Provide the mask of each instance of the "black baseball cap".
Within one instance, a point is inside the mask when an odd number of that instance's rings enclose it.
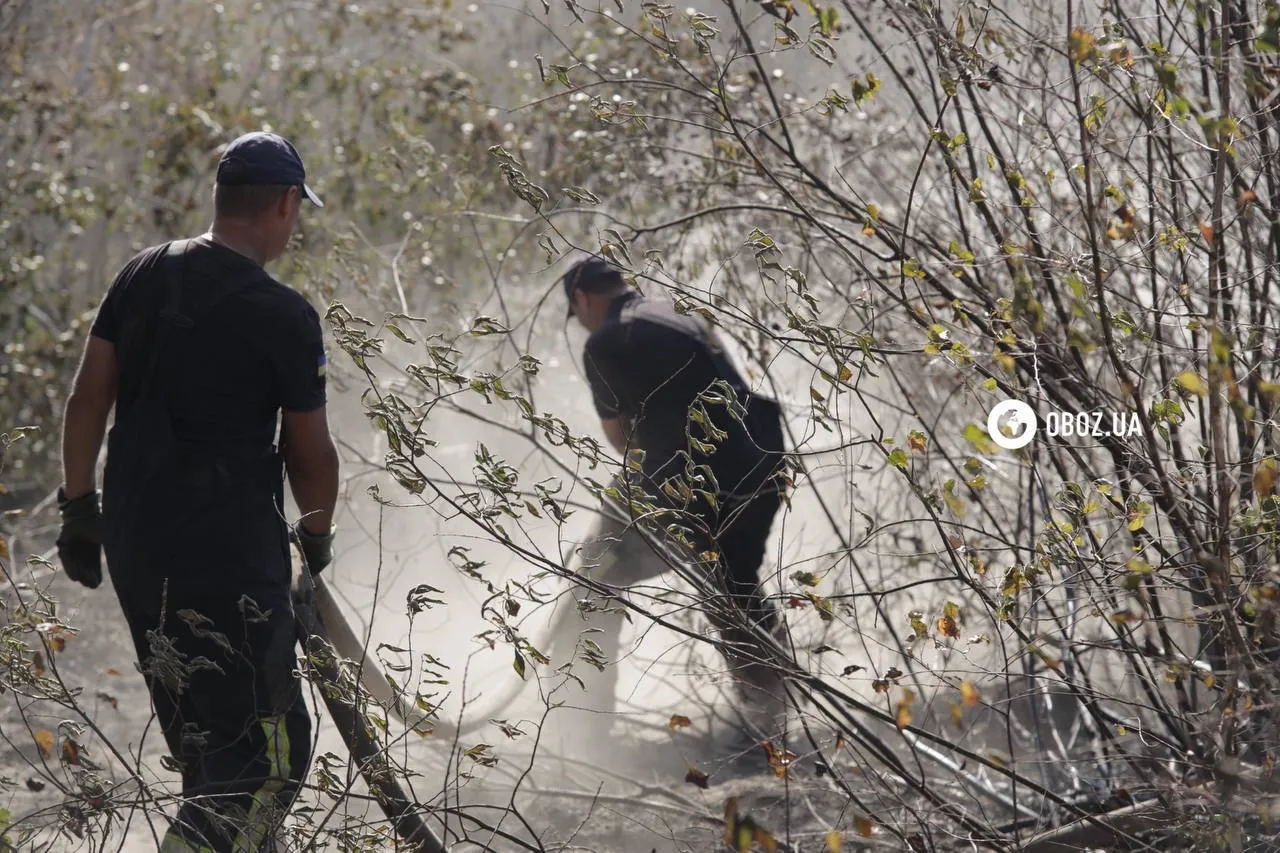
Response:
[[[236,186],[270,184],[299,186],[308,200],[318,207],[323,207],[323,203],[305,182],[306,175],[303,161],[295,148],[289,141],[272,132],[256,131],[240,135],[228,145],[221,156],[217,170],[216,183],[225,186]]]
[[[607,260],[596,256],[592,256],[579,261],[568,270],[561,281],[568,304],[567,316],[572,316],[573,311],[572,293],[578,290],[591,293],[609,292],[624,282],[621,270]]]

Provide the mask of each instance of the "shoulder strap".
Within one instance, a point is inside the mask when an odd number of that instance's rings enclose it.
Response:
[[[190,312],[182,312],[182,298],[185,281],[186,255],[192,241],[185,239],[167,243],[161,272],[165,298],[159,313],[152,338],[148,343],[148,362],[137,391],[137,398],[143,398],[152,389],[161,355],[165,345],[175,329],[189,329],[195,325],[195,319]],[[224,288],[211,299],[200,306],[197,316],[205,313],[224,299],[266,277],[265,269],[259,268],[253,273],[242,276]]]
[[[164,303],[158,315],[152,338],[148,343],[148,360],[136,393],[137,399],[145,398],[152,388],[159,359],[171,317],[179,316],[185,259],[188,241],[171,241],[166,246],[161,268],[162,286],[165,290],[165,298]],[[178,243],[182,244],[180,251],[174,251]]]

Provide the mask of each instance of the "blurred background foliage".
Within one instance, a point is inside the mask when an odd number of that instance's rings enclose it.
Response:
[[[127,4],[77,0],[47,5],[21,0],[0,5],[0,45],[6,58],[0,69],[0,160],[4,165],[0,215],[0,425],[40,427],[10,449],[4,476],[13,504],[26,503],[57,485],[59,413],[94,312],[117,270],[136,250],[202,231],[211,219],[211,179],[222,146],[243,131],[269,128],[293,140],[305,159],[311,183],[327,206],[305,210],[294,250],[272,268],[277,277],[307,294],[321,311],[339,292],[347,306],[400,306],[449,326],[460,299],[492,287],[504,245],[526,229],[527,204],[514,196],[490,149],[496,146],[516,157],[532,180],[551,187],[591,184],[598,192],[624,189],[630,179],[618,156],[619,139],[645,130],[637,124],[590,129],[584,107],[560,92],[563,126],[521,107],[547,94],[552,82],[520,46],[550,31],[544,22],[522,28],[471,5],[452,2],[219,2],[152,0]],[[578,32],[586,51],[602,35]],[[503,275],[505,285],[519,285],[522,270]]]

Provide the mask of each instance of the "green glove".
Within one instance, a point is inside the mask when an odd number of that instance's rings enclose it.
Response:
[[[98,587],[102,580],[102,523],[99,502],[99,494],[96,490],[72,499],[67,498],[64,489],[60,487],[57,494],[58,504],[61,517],[61,527],[56,542],[57,552],[66,574],[73,580],[91,589]]]
[[[301,521],[293,526],[293,532],[303,556],[305,565],[313,577],[318,575],[332,563],[334,557],[333,544],[336,528],[331,525],[327,534],[317,535],[306,530]]]

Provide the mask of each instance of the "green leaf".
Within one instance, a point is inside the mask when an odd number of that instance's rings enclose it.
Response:
[[[900,469],[906,470],[909,463],[907,452],[901,448],[895,448],[888,456],[889,462]]]
[[[416,344],[416,340],[409,336],[394,323],[386,323],[385,328],[401,341],[410,344]]]

